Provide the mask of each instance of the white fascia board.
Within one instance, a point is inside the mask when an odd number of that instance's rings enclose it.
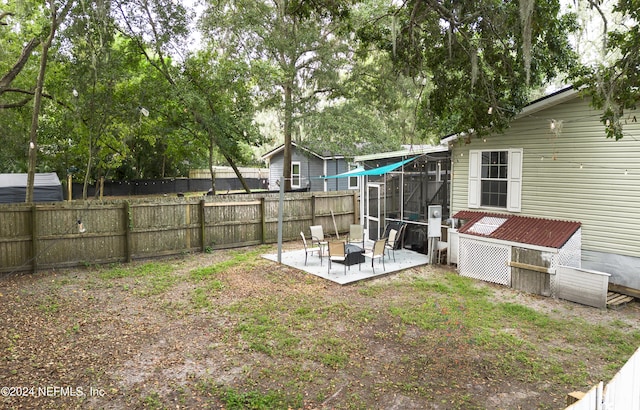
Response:
[[[383,159],[402,157],[406,157],[414,155],[418,155],[431,153],[444,152],[448,151],[449,149],[447,145],[440,145],[436,146],[432,146],[416,148],[412,149],[378,153],[356,156],[354,156],[354,162],[361,162],[370,160]]]
[[[568,88],[570,89],[560,90],[555,94],[551,94],[550,96],[542,98],[524,107],[521,112],[516,115],[515,118],[516,119],[530,115],[540,111],[571,100],[579,96],[579,91],[574,88]]]

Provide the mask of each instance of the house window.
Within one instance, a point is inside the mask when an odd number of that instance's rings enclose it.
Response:
[[[300,188],[301,186],[301,166],[299,161],[295,161],[291,163],[291,187],[294,188]]]
[[[481,153],[481,199],[480,206],[506,208],[507,206],[507,191],[508,151],[489,151]]]
[[[469,181],[468,204],[469,208],[503,208],[513,212],[520,212],[521,204],[521,189],[522,149],[509,149],[507,150],[484,151],[470,150],[469,155]]]
[[[349,177],[348,180],[348,189],[358,189],[359,185],[358,181],[359,179],[357,176],[355,177]],[[350,171],[358,167],[357,166],[356,164],[355,164],[349,164],[349,169]]]

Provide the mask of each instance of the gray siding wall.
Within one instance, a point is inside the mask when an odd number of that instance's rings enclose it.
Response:
[[[324,160],[321,159],[315,156],[302,154],[302,155],[297,156],[301,163],[303,169],[301,171],[310,184],[310,190],[315,192],[324,191],[324,180],[318,177],[324,174],[323,170],[323,166]]]
[[[283,166],[284,158],[282,153],[274,155],[270,158],[269,165],[269,190],[275,190],[279,189],[278,182],[280,178],[283,174]]]
[[[302,150],[293,147],[292,154],[292,162],[299,162],[301,169],[301,188],[306,187],[308,182],[311,191],[320,192],[346,190],[348,189],[348,182],[347,178],[328,179],[325,187],[325,180],[318,177],[322,175],[334,175],[348,171],[347,162],[343,159],[323,159]],[[283,165],[284,157],[282,152],[279,152],[270,158],[269,177],[269,188],[276,191],[278,188],[277,182],[283,173]]]
[[[348,171],[348,163],[343,159],[329,159],[325,161],[327,165],[326,175],[335,175],[343,173]],[[326,183],[326,187],[327,191],[331,191],[348,190],[348,178],[336,178],[332,179],[328,179]]]
[[[583,267],[593,269],[611,254],[625,263],[607,265],[607,272],[612,274],[611,282],[640,289],[640,247],[637,239],[640,226],[640,124],[632,119],[640,119],[640,112],[631,112],[624,128],[625,136],[621,141],[606,139],[603,126],[599,121],[602,112],[591,109],[587,101],[579,97],[569,101],[515,120],[505,134],[457,141],[452,150],[452,212],[468,209],[467,198],[469,171],[469,150],[497,150],[515,148],[523,148],[521,215],[577,221],[582,222]],[[550,125],[553,120],[557,122],[556,132],[552,131]],[[508,211],[492,209],[498,212]]]

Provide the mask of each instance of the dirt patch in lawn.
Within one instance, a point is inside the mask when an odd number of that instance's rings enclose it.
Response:
[[[273,252],[273,248],[261,247],[191,255],[159,261],[0,277],[0,385],[5,387],[0,402],[4,408],[200,408],[525,409],[563,409],[567,392],[587,389],[600,380],[608,381],[640,344],[640,306],[636,301],[614,310],[600,310],[462,278],[446,267],[425,266],[356,285],[342,286],[260,258],[259,254]]]

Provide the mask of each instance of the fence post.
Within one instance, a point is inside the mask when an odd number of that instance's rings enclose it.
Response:
[[[124,201],[124,215],[125,237],[125,259],[127,263],[131,262],[132,258],[131,253],[131,231],[133,223],[130,207],[129,201]]]
[[[183,203],[183,207],[185,214],[185,229],[186,251],[189,252],[191,251],[191,212],[190,205],[187,203]],[[175,187],[175,179],[173,183]]]
[[[38,267],[38,251],[37,226],[36,207],[35,203],[31,208],[32,238],[32,272],[36,274]]]
[[[205,200],[203,199],[201,200],[200,201],[200,209],[201,233],[201,246],[202,252],[206,252],[206,231],[205,210]]]
[[[265,197],[260,198],[260,207],[261,229],[261,244],[265,244],[266,242],[266,206]]]
[[[358,200],[357,191],[354,190],[353,195],[353,210],[354,220],[354,224],[359,224],[359,214],[358,216],[359,211]]]
[[[316,225],[316,198],[315,194],[312,194],[311,197],[311,225],[314,226]]]
[[[67,201],[70,202],[72,201],[72,174],[70,173],[68,173],[67,178],[67,197],[68,195]]]

